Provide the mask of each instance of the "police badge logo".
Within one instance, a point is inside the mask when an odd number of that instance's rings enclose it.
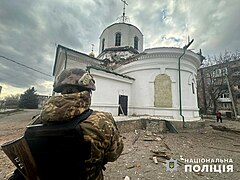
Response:
[[[165,167],[166,165],[166,171],[170,171],[172,174],[173,171],[177,171],[177,167],[180,165],[177,164],[177,160],[175,160],[171,158],[170,160],[166,161]]]

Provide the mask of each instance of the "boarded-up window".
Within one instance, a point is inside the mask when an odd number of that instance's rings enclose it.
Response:
[[[172,107],[172,95],[171,84],[171,80],[169,76],[165,74],[158,74],[160,75],[156,76],[154,83],[154,106],[157,107]]]

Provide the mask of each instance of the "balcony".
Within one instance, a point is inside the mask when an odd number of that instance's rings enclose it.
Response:
[[[231,103],[231,99],[229,98],[218,98],[218,101],[222,103]]]

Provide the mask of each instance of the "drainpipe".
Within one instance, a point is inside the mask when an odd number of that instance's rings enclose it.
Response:
[[[185,53],[187,48],[191,45],[194,40],[193,38],[192,41],[191,41],[186,45],[183,47],[183,54],[179,57],[178,62],[179,79],[179,106],[180,116],[182,117],[183,123],[183,128],[186,128],[185,122],[185,118],[182,112],[182,95],[181,90],[182,92],[181,85],[181,77],[180,62],[181,58],[183,57]]]

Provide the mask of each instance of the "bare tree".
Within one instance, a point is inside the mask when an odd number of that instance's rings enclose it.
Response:
[[[203,109],[203,113],[207,113],[207,110],[212,112],[210,113],[215,113],[218,107],[218,103],[219,99],[222,94],[229,93],[228,85],[226,80],[228,79],[230,86],[230,90],[234,95],[232,99],[235,102],[232,104],[237,104],[237,94],[236,96],[237,91],[235,87],[236,85],[240,85],[240,54],[238,50],[234,53],[229,51],[225,51],[225,53],[218,56],[207,57],[199,71],[198,86],[198,93],[200,102],[199,104],[201,109]]]
[[[5,107],[8,108],[17,108],[19,103],[20,95],[18,94],[14,95],[9,95],[5,97]]]

